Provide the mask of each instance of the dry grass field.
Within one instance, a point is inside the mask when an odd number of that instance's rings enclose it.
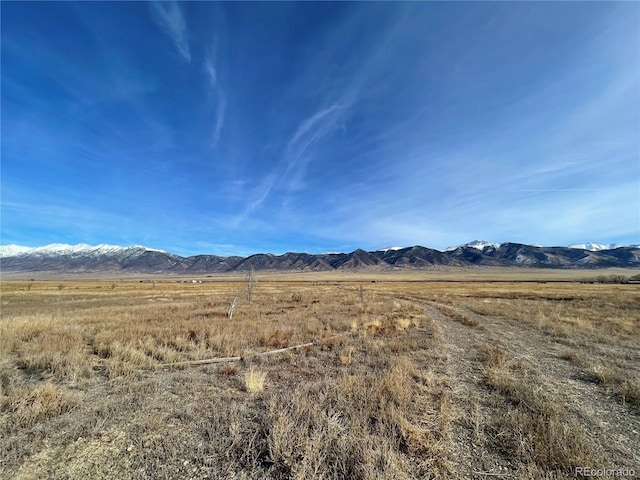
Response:
[[[0,356],[0,477],[24,479],[135,478],[198,479],[306,479],[501,478],[526,479],[579,478],[584,468],[630,469],[640,476],[640,285],[561,283],[403,281],[402,276],[377,277],[375,282],[354,277],[258,276],[249,303],[244,278],[208,279],[194,284],[165,279],[154,281],[4,281],[1,285]],[[184,362],[230,357],[224,361],[191,365]],[[266,355],[262,353],[297,345],[306,346]],[[238,296],[232,319],[228,318],[229,305]]]

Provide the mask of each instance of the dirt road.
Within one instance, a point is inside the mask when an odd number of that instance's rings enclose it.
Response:
[[[577,434],[589,436],[586,440],[607,459],[607,463],[595,467],[613,469],[626,467],[640,473],[640,415],[637,407],[622,403],[607,386],[594,382],[588,372],[566,359],[573,347],[559,339],[532,326],[500,317],[479,315],[464,307],[434,302],[422,302],[426,315],[433,319],[441,333],[442,346],[448,354],[447,376],[459,416],[455,424],[456,469],[464,478],[487,478],[497,476],[504,478],[520,478],[517,473],[522,467],[510,452],[503,452],[490,446],[500,445],[500,438],[485,439],[489,431],[486,427],[496,415],[503,414],[496,407],[485,381],[485,366],[482,358],[487,348],[498,347],[506,352],[506,357],[534,373],[538,388],[552,398],[559,399],[569,420],[583,429]],[[626,344],[624,354],[640,357],[640,347]],[[606,351],[608,345],[600,345],[595,348]]]

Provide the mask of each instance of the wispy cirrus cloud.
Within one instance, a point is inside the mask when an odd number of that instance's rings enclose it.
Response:
[[[296,161],[307,152],[310,146],[327,136],[337,128],[336,122],[337,118],[346,107],[338,103],[336,103],[315,113],[301,122],[296,131],[287,144],[287,152],[290,166],[295,165]]]
[[[348,105],[338,102],[319,110],[301,122],[296,130],[286,145],[285,155],[287,163],[283,178],[288,179],[287,189],[299,190],[303,187],[307,166],[314,156],[313,148],[318,147],[335,132],[344,126],[344,118],[348,109]]]
[[[247,191],[246,197],[247,197],[243,211],[236,217],[232,223],[233,227],[237,227],[244,223],[250,215],[260,208],[267,199],[274,189],[278,180],[276,174],[270,174],[261,181],[260,184]]]
[[[225,119],[227,103],[227,97],[222,87],[217,62],[218,40],[216,39],[210,52],[204,61],[204,69],[208,85],[215,100],[216,105],[215,110],[215,118],[213,130],[213,137],[212,144],[214,148],[219,143]]]
[[[318,146],[340,127],[342,120],[348,106],[340,103],[336,103],[330,106],[319,110],[302,121],[295,130],[286,144],[283,153],[284,161],[279,162],[273,169],[248,196],[248,200],[242,213],[237,220],[238,225],[256,211],[274,194],[279,191],[298,191],[303,189],[307,166],[314,156],[313,147]]]
[[[216,115],[214,128],[214,132],[213,145],[217,145],[220,140],[221,133],[224,123],[225,119],[226,105],[226,96],[219,92],[217,104],[216,109]]]
[[[191,63],[191,55],[189,46],[187,26],[183,15],[176,1],[166,2],[155,1],[150,3],[150,7],[155,20],[164,30],[168,36],[172,39],[179,54],[187,62]]]
[[[204,66],[207,77],[209,83],[212,88],[216,88],[218,83],[218,78],[216,64],[216,53],[215,45],[213,51],[210,56],[205,59]]]

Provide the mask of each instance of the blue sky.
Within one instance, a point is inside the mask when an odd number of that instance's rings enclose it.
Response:
[[[44,245],[50,243],[141,244],[185,255],[201,253],[232,254],[346,251],[418,244],[441,249],[476,239],[562,245],[586,241],[640,243],[640,4],[608,2],[283,3],[1,2],[1,244]]]

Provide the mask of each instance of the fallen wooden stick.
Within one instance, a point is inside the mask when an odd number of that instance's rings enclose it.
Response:
[[[475,475],[494,476],[505,476],[510,475],[507,473],[501,473],[483,472],[478,472],[474,471],[473,474]]]
[[[240,361],[245,357],[239,356],[232,357],[222,357],[207,359],[162,364],[157,367],[162,368],[178,366],[193,366],[229,362]],[[324,341],[334,338],[352,335],[357,332],[350,331],[328,337],[320,340],[316,340],[302,344],[254,354],[248,355],[246,357],[262,356],[280,353],[291,350],[314,346]]]
[[[312,341],[307,343],[289,347],[282,348],[270,351],[258,353],[256,356],[261,356],[273,354],[280,353],[290,350],[298,349],[306,347],[310,347],[316,345],[316,341]]]
[[[201,360],[187,361],[162,364],[158,366],[161,368],[177,366],[189,366],[219,363],[239,361],[243,358],[239,356],[235,356],[233,357],[221,357]]]
[[[222,357],[206,359],[163,364],[158,367],[162,368],[178,366],[192,366],[239,361],[244,357],[238,356],[232,357]],[[313,341],[307,343],[289,347],[282,348],[265,352],[258,353],[250,356],[263,356],[280,353],[291,350],[314,346],[317,342]]]

